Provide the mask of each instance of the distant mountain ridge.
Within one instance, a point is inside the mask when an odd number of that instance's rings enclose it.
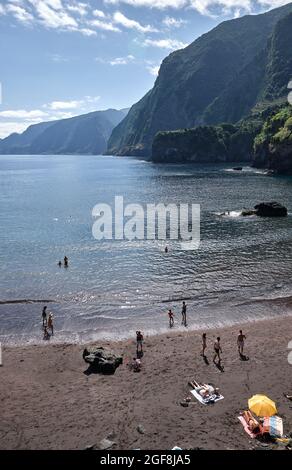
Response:
[[[289,43],[291,23],[289,15],[292,11],[292,3],[260,15],[250,15],[224,22],[196,40],[186,48],[172,53],[163,61],[154,86],[141,100],[132,107],[126,117],[113,131],[108,143],[107,154],[150,156],[153,139],[158,132],[207,125],[215,125],[224,122],[235,123],[249,115],[254,107],[275,100],[287,97],[287,85],[292,73],[291,64],[291,56]]]
[[[44,122],[30,126],[21,134],[14,133],[4,139],[0,140],[0,154],[102,154],[106,149],[109,137],[113,129],[125,116],[128,110],[121,110],[109,109],[104,111],[98,111],[66,119]]]

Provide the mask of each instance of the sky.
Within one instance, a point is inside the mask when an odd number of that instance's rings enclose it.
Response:
[[[290,2],[283,0],[79,0],[0,0],[0,79],[2,92],[0,102],[0,139],[14,132],[23,132],[30,124],[69,117],[97,110],[111,108],[120,109],[129,107],[140,99],[153,86],[162,60],[173,51],[185,47],[201,35],[223,21],[244,15],[259,13]]]

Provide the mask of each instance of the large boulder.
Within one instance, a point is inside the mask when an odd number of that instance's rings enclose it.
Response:
[[[83,354],[83,358],[85,362],[89,364],[92,371],[101,373],[106,374],[114,374],[117,367],[123,362],[123,358],[113,353],[112,351],[106,350],[102,347],[92,347],[88,349],[84,349]]]
[[[266,217],[286,217],[288,212],[286,207],[285,207],[279,203],[275,202],[264,202],[259,204],[254,207],[257,216]]]

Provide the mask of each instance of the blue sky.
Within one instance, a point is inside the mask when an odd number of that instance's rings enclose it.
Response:
[[[282,0],[89,0],[0,0],[0,54],[1,64],[0,81],[2,85],[2,102],[0,106],[0,139],[13,132],[20,132],[33,123],[72,116],[100,109],[129,107],[141,98],[153,85],[162,59],[172,51],[184,47],[222,21],[249,13],[258,13],[290,2]]]

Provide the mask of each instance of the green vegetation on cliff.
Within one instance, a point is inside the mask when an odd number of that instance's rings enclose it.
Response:
[[[262,128],[260,133],[256,137],[254,143],[254,166],[267,168],[283,174],[292,174],[292,105],[286,105],[276,111],[267,119]]]

